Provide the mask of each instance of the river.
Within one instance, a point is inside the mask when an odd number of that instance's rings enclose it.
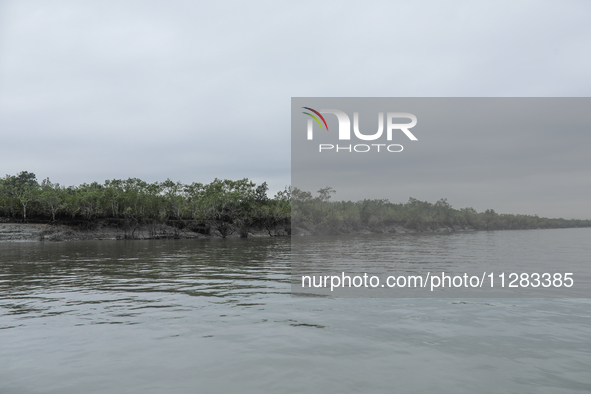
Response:
[[[213,239],[142,241],[89,241],[54,243],[14,242],[0,243],[0,394],[43,393],[313,393],[582,393],[591,391],[591,300],[583,298],[455,298],[339,298],[291,295],[290,262],[291,239],[285,238],[257,239]],[[591,229],[483,232],[500,252],[508,250],[504,243],[527,244],[535,233],[548,248],[531,258],[547,265],[556,263],[556,256],[547,250],[572,251],[574,257],[591,259]],[[481,252],[470,239],[474,234],[446,235],[413,235],[412,243],[424,243],[425,253],[438,256],[438,248],[444,248],[450,260],[448,242],[460,242],[466,255],[474,256]],[[363,242],[371,246],[372,239],[367,235]],[[382,250],[384,237],[376,237]]]

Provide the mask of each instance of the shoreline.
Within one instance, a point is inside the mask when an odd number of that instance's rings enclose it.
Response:
[[[132,229],[118,226],[113,226],[102,222],[94,223],[91,228],[82,228],[74,225],[42,223],[22,223],[0,222],[0,242],[54,242],[96,240],[145,240],[168,239],[196,239],[223,238],[219,236],[192,231],[189,227],[180,228],[167,224],[160,224],[139,225]],[[280,237],[289,236],[286,231],[279,229],[270,232],[266,229],[253,229],[242,235],[238,233],[229,234],[226,238]]]
[[[137,226],[133,229],[110,225],[104,222],[99,221],[86,228],[80,226],[68,224],[0,222],[0,242],[60,242],[94,240],[147,240],[170,239],[200,239],[223,238],[214,234],[205,234],[187,226],[182,228],[168,224],[146,224]],[[446,233],[484,231],[513,230],[532,230],[545,228],[522,228],[485,230],[466,226],[443,226],[433,229],[432,228],[419,230],[396,225],[391,225],[378,228],[366,228],[339,234],[387,234]],[[298,228],[293,233],[286,227],[281,229],[277,228],[272,230],[256,228],[249,229],[248,233],[242,234],[236,232],[227,236],[226,238],[261,238],[284,237],[305,237],[319,235],[313,230]],[[583,228],[581,227],[567,227],[571,228]]]

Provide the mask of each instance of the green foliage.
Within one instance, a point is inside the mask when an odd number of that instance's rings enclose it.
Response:
[[[42,181],[40,193],[39,198],[44,213],[51,216],[55,222],[55,216],[59,211],[65,207],[64,202],[64,193],[62,189],[59,184],[53,184],[48,178]]]
[[[0,200],[2,200],[2,205],[5,211],[8,211],[10,216],[15,216],[16,212],[20,209],[23,221],[27,221],[27,209],[30,205],[37,197],[39,193],[39,186],[35,174],[24,171],[14,176],[6,175],[6,177],[0,181]]]
[[[445,198],[433,204],[410,197],[406,204],[396,204],[384,199],[367,199],[355,202],[349,201],[330,202],[330,194],[335,193],[332,188],[321,188],[315,198],[311,193],[294,188],[291,192],[292,218],[292,225],[296,233],[338,234],[356,232],[366,230],[378,232],[393,231],[398,227],[420,231],[435,231],[442,228],[455,230],[469,228],[479,230],[552,228],[581,227],[591,227],[591,220],[573,220],[541,218],[536,215],[497,214],[492,208],[480,213],[472,208],[454,209]]]
[[[96,182],[66,187],[51,182],[48,178],[38,184],[35,174],[24,171],[15,176],[0,177],[0,216],[15,218],[19,216],[26,220],[27,216],[56,221],[61,219],[93,221],[99,219],[116,219],[124,222],[133,232],[141,224],[167,223],[173,221],[175,225],[190,226],[203,232],[212,232],[223,237],[236,233],[246,236],[252,227],[267,229],[270,235],[275,235],[279,227],[288,226],[291,212],[289,202],[290,188],[278,193],[278,197],[271,199],[267,196],[268,187],[265,181],[259,186],[247,179],[234,181],[216,179],[209,184],[194,183],[185,184],[168,179],[163,182],[148,183],[136,178],[106,180],[102,185]]]
[[[423,231],[432,231],[442,228],[458,229],[467,228],[483,230],[576,227],[591,227],[591,220],[550,219],[529,215],[497,214],[492,208],[480,213],[472,208],[455,209],[444,199],[431,203],[411,198],[405,203],[392,203],[385,199],[367,199],[360,201],[332,201],[331,197],[335,192],[330,186],[317,190],[317,195],[290,186],[279,192],[272,198],[267,197],[268,187],[266,182],[258,185],[246,178],[237,181],[216,179],[208,184],[197,183],[185,184],[168,179],[163,182],[148,183],[137,178],[107,180],[102,184],[96,182],[66,187],[45,179],[39,184],[34,174],[24,171],[14,176],[8,175],[0,179],[0,216],[26,221],[35,218],[39,220],[78,220],[90,222],[100,219],[107,219],[123,223],[134,232],[139,225],[153,225],[164,223],[190,227],[197,231],[226,237],[232,234],[246,236],[252,228],[266,229],[270,236],[284,230],[290,231],[290,224],[298,231],[317,233],[344,233],[362,231],[394,231],[397,226]]]

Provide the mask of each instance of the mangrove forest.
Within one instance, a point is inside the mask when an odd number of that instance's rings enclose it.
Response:
[[[431,203],[411,198],[405,203],[393,203],[386,199],[367,199],[359,201],[331,201],[334,190],[329,187],[318,190],[316,195],[290,186],[271,197],[267,196],[268,188],[266,181],[258,185],[248,179],[234,180],[216,179],[209,183],[185,183],[170,181],[148,183],[137,178],[107,180],[103,183],[96,182],[74,186],[65,186],[52,182],[47,178],[39,182],[34,173],[23,171],[16,175],[7,175],[0,179],[0,220],[11,221],[56,223],[82,227],[102,221],[108,225],[133,229],[143,225],[162,223],[202,233],[226,237],[231,234],[246,236],[251,229],[264,229],[272,236],[278,227],[294,234],[337,234],[367,231],[382,232],[396,232],[396,227],[418,231],[436,231],[440,228],[486,230],[581,227],[591,227],[591,220],[555,219],[544,218],[534,215],[500,214],[491,209],[479,212],[472,208],[455,209],[444,199]]]

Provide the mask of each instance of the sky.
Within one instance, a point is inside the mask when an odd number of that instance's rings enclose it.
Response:
[[[591,156],[589,152],[591,145],[591,98],[385,98],[313,98],[292,99],[292,185],[306,191],[315,191],[330,186],[336,191],[332,198],[339,200],[388,199],[393,202],[406,202],[410,197],[433,202],[445,197],[454,208],[472,207],[481,212],[491,208],[500,213],[527,214],[546,217],[591,218]],[[417,121],[409,130],[412,141],[399,129],[392,130],[389,138],[387,131],[387,114],[397,112],[412,114]],[[319,110],[327,124],[322,128],[303,112],[312,113],[301,107]],[[339,124],[335,115],[323,109],[337,109],[349,117],[349,126]],[[357,113],[359,132],[374,140],[361,140],[355,134],[355,113]],[[382,113],[382,136],[371,136],[378,133],[378,113]],[[391,123],[409,124],[410,118],[395,117]],[[349,140],[340,137],[342,129],[351,131]],[[308,124],[311,120],[312,138],[308,137]]]
[[[390,1],[300,1],[296,2],[230,1],[207,2],[185,1],[0,1],[0,176],[25,170],[66,185],[117,178],[136,177],[151,182],[169,179],[185,182],[209,182],[215,178],[250,179],[258,183],[268,182],[272,194],[290,183],[290,97],[587,97],[591,91],[591,27],[588,21],[591,3],[582,1],[497,1],[493,2],[441,1],[394,2]],[[527,207],[527,193],[506,211]],[[572,211],[555,208],[545,210],[555,216],[567,216]]]

